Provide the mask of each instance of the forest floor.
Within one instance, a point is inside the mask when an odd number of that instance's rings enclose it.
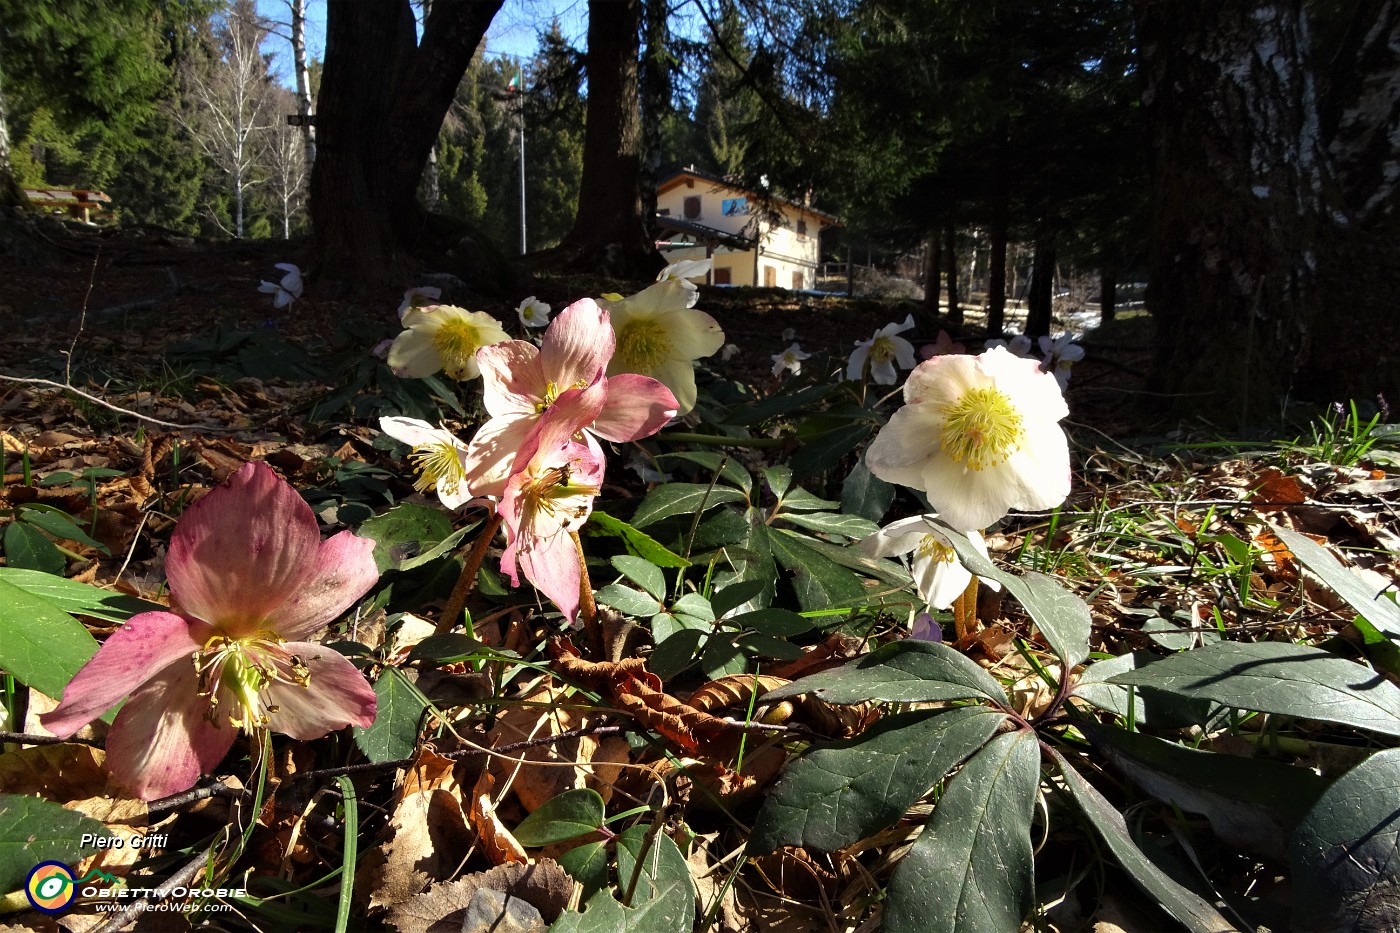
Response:
[[[280,312],[257,286],[280,275],[275,263],[301,261],[297,243],[196,244],[177,238],[82,231],[65,237],[56,231],[43,261],[0,257],[0,378],[0,442],[5,486],[0,508],[43,502],[80,519],[97,547],[71,543],[66,575],[152,599],[161,591],[164,544],[174,520],[150,505],[153,482],[165,501],[219,483],[247,459],[265,459],[301,489],[332,484],[325,464],[360,460],[391,481],[395,498],[412,498],[404,464],[388,456],[372,419],[332,411],[317,420],[307,417],[316,402],[343,385],[376,344],[398,332],[398,291],[344,301],[309,294]],[[1265,522],[1283,524],[1350,551],[1356,565],[1393,579],[1400,543],[1394,439],[1378,446],[1339,415],[1298,443],[1251,438],[1229,441],[1208,425],[1152,424],[1137,412],[1152,344],[1147,319],[1131,316],[1086,336],[1087,358],[1075,366],[1068,394],[1076,483],[1062,520],[1027,525],[988,539],[997,558],[1053,573],[1091,604],[1094,649],[1115,656],[1143,647],[1180,647],[1215,622],[1253,633],[1276,631],[1315,641],[1337,632],[1356,642],[1343,606],[1286,560]],[[814,356],[809,365],[840,369],[855,342],[917,310],[911,302],[793,294],[776,290],[703,288],[698,307],[716,317],[738,352],[724,370],[765,393],[777,385],[770,358],[795,341]],[[846,897],[871,877],[804,868],[805,879],[739,885],[739,903],[726,903],[716,929],[789,931],[865,928],[856,920],[834,922],[828,898]],[[1029,712],[1050,696],[1010,647],[1015,634],[1030,638],[1028,621],[1017,609],[964,648],[1011,684]],[[1131,904],[1133,896],[1092,903],[1070,898],[1046,929],[1154,929]],[[531,291],[558,310],[572,300],[613,290],[629,294],[645,284],[545,279]],[[519,294],[492,301],[450,292],[443,299],[493,313],[513,329]],[[968,308],[968,327],[953,336],[980,350],[978,311]],[[89,482],[34,483],[30,475],[84,477]],[[283,860],[283,872],[302,880],[314,874]],[[143,423],[109,406],[160,419]],[[937,333],[921,333],[914,345],[931,342]]]

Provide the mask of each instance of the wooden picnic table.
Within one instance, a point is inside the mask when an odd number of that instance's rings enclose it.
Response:
[[[43,210],[60,209],[86,223],[91,223],[90,213],[111,210],[104,205],[111,204],[111,198],[103,192],[94,190],[57,187],[23,188],[32,206]]]

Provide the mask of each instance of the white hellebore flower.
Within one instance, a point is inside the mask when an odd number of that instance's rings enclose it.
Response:
[[[413,448],[409,457],[419,474],[414,486],[421,493],[435,487],[443,506],[453,511],[472,498],[465,477],[465,457],[468,447],[444,427],[435,428],[422,420],[403,417],[387,417],[379,419],[382,432]]]
[[[259,287],[259,292],[274,295],[274,308],[280,310],[288,307],[296,299],[301,297],[303,289],[303,283],[300,269],[296,265],[288,263],[277,263],[274,268],[284,270],[284,274],[279,283],[262,281]]]
[[[1043,336],[1039,338],[1039,347],[1044,356],[1041,364],[1042,369],[1053,374],[1062,391],[1066,389],[1070,378],[1070,371],[1073,364],[1083,359],[1085,355],[1084,348],[1071,342],[1073,338],[1071,334],[1066,333],[1054,338]]]
[[[958,560],[949,540],[928,520],[931,516],[920,515],[896,521],[860,541],[861,550],[869,557],[880,558],[911,553],[910,568],[919,594],[933,609],[947,609],[966,589],[973,576]],[[969,540],[984,558],[988,556],[984,539],[980,533],[973,531],[967,534]],[[988,579],[986,585],[997,591],[1001,584]]]
[[[868,360],[872,380],[879,385],[894,385],[898,377],[895,362],[902,369],[912,369],[916,363],[915,349],[909,341],[896,335],[915,327],[911,313],[902,324],[891,323],[880,329],[869,340],[857,342],[848,364],[847,379],[858,380],[862,378]]]
[[[739,347],[731,343],[725,343],[720,352],[722,362],[728,362],[739,353]]]
[[[406,290],[398,310],[401,322],[408,311],[415,308],[424,308],[436,305],[441,297],[441,289],[433,286],[418,286]]]
[[[879,433],[865,456],[869,470],[884,480],[924,491],[942,519],[960,531],[981,530],[1002,518],[1011,509],[1048,509],[1061,503],[1070,492],[1068,441],[1058,422],[1069,413],[1055,378],[1041,370],[1037,361],[1020,359],[1004,348],[994,348],[976,356],[952,355],[930,358],[912,371],[902,390],[906,401]]]
[[[483,312],[471,312],[452,305],[437,305],[425,308],[410,308],[404,315],[403,324],[406,329],[396,337],[389,351],[388,364],[397,376],[409,378],[422,378],[443,370],[452,378],[461,381],[477,378],[481,374],[474,355],[479,348],[509,340],[498,320]]]
[[[687,297],[686,307],[692,307],[698,302],[698,287],[691,279],[699,277],[707,277],[712,267],[712,259],[684,260],[667,266],[657,275],[657,282],[676,281],[685,289]]]
[[[1029,358],[1033,345],[1031,338],[1023,334],[1014,336],[1009,340],[997,339],[989,341],[984,345],[984,349],[991,349],[997,347],[1007,348],[1013,355],[1023,358]]]
[[[794,342],[784,351],[771,357],[774,362],[772,373],[776,377],[784,370],[789,370],[795,375],[800,374],[802,361],[810,358],[810,354],[802,351],[799,344]]]
[[[528,328],[540,328],[548,325],[550,320],[551,306],[532,295],[522,301],[516,310],[522,325]]]
[[[604,296],[600,303],[609,311],[611,324],[616,335],[616,350],[605,373],[610,377],[622,373],[637,373],[655,378],[671,390],[677,402],[679,415],[684,415],[694,408],[697,398],[693,360],[715,354],[724,345],[724,333],[714,317],[690,307],[685,280],[666,279],[648,287],[637,294],[626,298]]]

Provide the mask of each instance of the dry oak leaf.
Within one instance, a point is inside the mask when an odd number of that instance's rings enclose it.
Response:
[[[463,789],[454,775],[454,762],[425,747],[420,750],[406,771],[400,788],[391,804],[390,836],[383,843],[366,853],[357,872],[356,886],[369,892],[368,904],[371,909],[398,904],[419,893],[457,867],[469,847],[471,835],[461,804]]]
[[[601,742],[595,736],[583,735],[563,738],[502,757],[493,755],[488,766],[502,793],[512,790],[527,812],[532,812],[547,801],[567,790],[593,787],[608,799],[611,777],[606,783],[596,780],[594,762],[599,758]],[[526,741],[543,739],[592,726],[601,715],[588,710],[568,708],[584,700],[565,687],[543,681],[514,704],[501,711],[489,735],[489,746],[494,748]],[[617,766],[610,765],[613,775]]]
[[[482,771],[472,792],[469,818],[478,833],[482,848],[489,860],[497,866],[509,863],[524,863],[529,861],[524,848],[496,814],[496,805],[493,799],[496,784],[489,769]]]
[[[387,921],[401,933],[459,933],[467,907],[479,890],[487,889],[499,891],[532,904],[548,922],[554,921],[568,905],[574,894],[575,882],[557,862],[545,859],[531,864],[513,863],[431,886],[427,891],[392,909],[387,916]]]

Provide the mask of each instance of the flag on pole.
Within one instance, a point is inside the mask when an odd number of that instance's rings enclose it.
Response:
[[[508,92],[514,93],[521,90],[522,80],[522,75],[521,70],[517,67],[514,73],[509,80],[508,85]]]

